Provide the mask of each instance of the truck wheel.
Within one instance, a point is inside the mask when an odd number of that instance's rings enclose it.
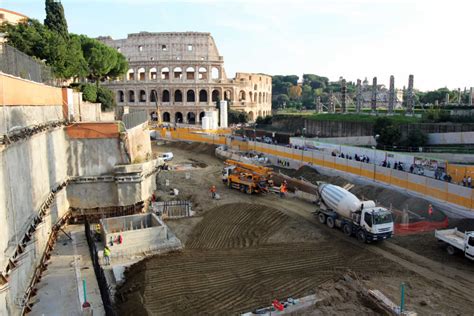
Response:
[[[327,216],[326,222],[327,226],[332,229],[332,227],[333,229],[335,225],[334,218],[329,216],[328,218]]]
[[[352,228],[349,224],[345,224],[343,227],[343,231],[346,236],[350,237],[352,234]]]
[[[450,255],[454,255],[455,253],[455,249],[452,245],[448,245],[446,249],[447,249],[447,253]]]
[[[229,180],[227,182],[228,187],[231,188],[232,188],[232,182],[233,181]]]
[[[359,230],[357,233],[357,238],[360,242],[365,243],[367,242],[366,234],[363,230]]]
[[[326,220],[326,218],[325,214],[321,213],[319,213],[318,217],[319,221],[321,224],[325,224]]]

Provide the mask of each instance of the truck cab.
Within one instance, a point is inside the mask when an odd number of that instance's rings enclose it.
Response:
[[[391,212],[384,208],[380,207],[372,207],[368,208],[364,208],[361,212],[356,212],[356,217],[359,217],[359,219],[353,221],[359,224],[366,236],[362,236],[362,232],[356,232],[357,238],[361,241],[374,241],[386,239],[392,237],[394,229],[393,218]]]

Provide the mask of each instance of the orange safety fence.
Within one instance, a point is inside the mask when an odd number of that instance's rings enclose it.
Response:
[[[435,222],[427,221],[420,221],[412,223],[405,224],[397,223],[394,224],[395,235],[402,235],[413,234],[422,232],[426,232],[433,231],[437,229],[443,229],[448,227],[448,219],[447,217],[442,221]]]

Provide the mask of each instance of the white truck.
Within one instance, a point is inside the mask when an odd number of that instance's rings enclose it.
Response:
[[[394,226],[392,214],[389,210],[376,206],[374,201],[361,201],[353,194],[341,187],[330,184],[321,184],[318,186],[319,196],[318,200],[319,208],[315,213],[318,218],[320,223],[325,224],[331,228],[337,227],[342,229],[347,236],[355,235],[359,241],[368,243],[372,241],[384,240],[393,236],[394,230]]]
[[[438,230],[435,231],[435,237],[439,240],[437,241],[443,242],[446,246],[447,251],[449,255],[452,255],[459,251],[463,252],[466,257],[471,260],[474,260],[474,231],[470,231],[462,232],[457,230],[457,228],[452,229]]]

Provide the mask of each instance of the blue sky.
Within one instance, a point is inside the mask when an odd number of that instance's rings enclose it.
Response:
[[[388,85],[389,76],[394,74],[397,88],[407,85],[409,74],[415,74],[415,87],[424,90],[447,86],[453,88],[474,86],[473,46],[473,29],[474,3],[468,0],[453,0],[449,1],[431,0],[256,0],[62,0],[70,32],[85,34],[92,37],[107,35],[117,38],[125,38],[127,34],[142,31],[158,32],[165,31],[199,31],[210,32],[216,41],[220,53],[224,58],[227,75],[232,78],[236,71],[275,74],[293,74],[314,73],[335,80],[342,76],[349,80],[377,77],[379,82]],[[42,21],[45,15],[43,0],[0,0],[0,7],[19,12]]]

